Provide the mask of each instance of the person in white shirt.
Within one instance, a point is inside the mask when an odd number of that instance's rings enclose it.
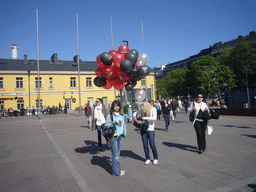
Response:
[[[152,150],[154,158],[153,163],[154,164],[158,164],[158,155],[157,150],[155,144],[155,132],[154,130],[155,122],[157,118],[157,110],[155,106],[154,107],[154,102],[152,99],[149,104],[148,102],[143,102],[140,106],[141,110],[143,110],[146,115],[145,117],[142,117],[142,120],[147,120],[149,124],[148,130],[141,132],[141,136],[144,150],[146,158],[145,164],[147,165],[148,164],[151,162],[149,152],[148,141],[150,144],[150,146]],[[136,112],[134,115],[134,119],[137,123],[141,123],[140,122],[136,117]]]
[[[195,118],[194,122],[193,122],[196,133],[197,139],[197,141],[199,152],[197,153],[202,154],[206,149],[206,144],[205,133],[207,126],[207,120],[204,119],[204,114],[205,110],[207,113],[209,110],[209,109],[206,103],[202,101],[204,100],[204,94],[198,94],[197,98],[197,102],[194,102],[193,106],[194,104],[193,110],[195,110]]]
[[[105,118],[104,115],[102,111],[102,99],[98,98],[96,100],[96,105],[94,111],[94,120],[96,125],[98,136],[98,146],[99,146],[98,150],[101,151],[103,150],[102,145],[101,128],[102,124],[106,123],[105,122]],[[108,144],[108,139],[107,142]]]

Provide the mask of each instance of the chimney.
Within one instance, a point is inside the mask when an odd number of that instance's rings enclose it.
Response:
[[[18,59],[18,53],[17,49],[19,49],[19,46],[18,48],[16,44],[11,44],[13,45],[9,47],[12,49],[11,55],[11,59]]]
[[[27,55],[25,53],[24,56],[24,64],[27,65],[28,63],[27,59]]]
[[[52,63],[57,63],[58,60],[57,53],[53,53],[53,56],[52,54],[51,59]]]

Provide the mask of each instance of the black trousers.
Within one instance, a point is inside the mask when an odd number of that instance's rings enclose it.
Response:
[[[199,150],[205,150],[206,148],[206,143],[205,134],[207,126],[207,121],[202,122],[196,121],[195,120],[194,126],[196,133],[197,138],[197,142]]]

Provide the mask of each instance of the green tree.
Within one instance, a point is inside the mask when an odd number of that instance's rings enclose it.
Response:
[[[187,77],[188,69],[186,68],[178,68],[167,73],[167,75],[162,79],[157,81],[157,88],[160,92],[163,97],[174,96],[182,95],[186,95],[187,91],[186,86],[186,75]]]
[[[206,97],[219,92],[220,90],[221,89],[234,87],[234,76],[232,71],[229,66],[221,65],[219,60],[216,58],[212,56],[207,56],[193,62],[191,66],[190,77],[190,85],[191,89],[194,93],[195,94],[200,92],[204,93]]]
[[[233,71],[236,76],[236,84],[239,85],[244,85],[244,81],[246,80],[246,76],[248,75],[249,82],[248,83],[253,85],[256,81],[254,76],[256,73],[256,42],[239,42],[235,47],[231,49],[229,54],[227,54],[225,58],[221,58],[221,63],[224,65],[228,65]]]

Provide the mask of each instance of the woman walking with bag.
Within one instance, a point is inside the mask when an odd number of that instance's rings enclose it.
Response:
[[[121,170],[121,164],[119,159],[120,155],[121,145],[122,141],[122,137],[126,138],[126,132],[127,134],[125,121],[123,116],[121,113],[121,105],[120,101],[113,101],[112,104],[110,111],[110,115],[109,113],[106,120],[106,123],[111,123],[111,122],[115,124],[115,132],[113,137],[109,140],[112,157],[112,168],[113,172],[112,175],[117,176],[122,176],[125,174],[125,170]]]
[[[140,106],[140,107],[146,114],[146,116],[141,118],[143,120],[147,120],[149,124],[149,126],[147,130],[143,131],[141,131],[141,136],[144,150],[146,158],[145,164],[147,165],[151,162],[150,159],[148,143],[149,142],[151,148],[154,156],[153,164],[158,164],[158,155],[157,150],[155,144],[155,130],[154,132],[155,121],[157,118],[157,110],[155,106],[154,105],[154,101],[152,100],[151,99],[150,103],[146,102],[143,102]],[[141,123],[136,117],[136,116],[137,111],[134,115],[134,121],[138,122],[136,123]]]
[[[209,118],[209,109],[207,105],[204,101],[204,95],[202,94],[198,94],[197,99],[197,101],[192,105],[194,105],[193,109],[195,114],[195,118],[193,124],[196,132],[197,140],[197,141],[199,152],[197,153],[202,154],[206,149],[206,143],[205,134],[207,126],[207,123],[208,119],[206,119],[207,114]]]

